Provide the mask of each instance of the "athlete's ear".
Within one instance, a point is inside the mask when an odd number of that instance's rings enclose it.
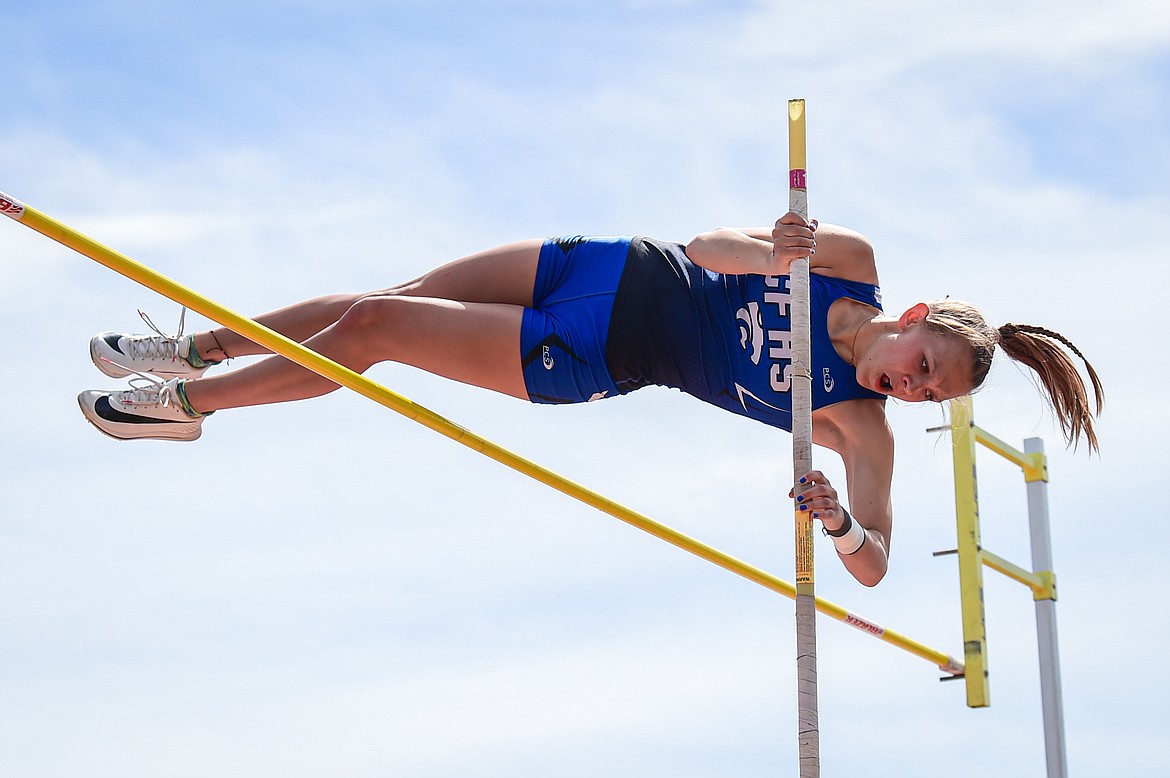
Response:
[[[925,319],[929,313],[929,306],[925,303],[918,303],[905,311],[901,316],[899,320],[899,325],[900,329],[905,330],[910,326]]]

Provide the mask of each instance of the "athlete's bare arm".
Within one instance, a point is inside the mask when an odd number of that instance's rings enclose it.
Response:
[[[808,255],[815,248],[810,259],[810,269],[818,274],[873,284],[879,283],[872,245],[865,237],[849,229],[829,224],[807,223],[795,213],[788,213],[777,221],[773,228],[719,229],[697,235],[687,244],[686,253],[691,260],[702,267],[720,273],[778,275],[788,274],[791,261]]]
[[[866,529],[866,541],[855,554],[839,556],[845,566],[858,581],[867,586],[875,586],[887,572],[892,520],[891,484],[893,475],[894,445],[893,434],[886,419],[883,399],[846,401],[820,409],[813,415],[813,439],[816,444],[830,448],[840,454],[845,467],[849,505],[854,519]],[[829,530],[839,529],[845,523],[839,496],[827,480],[823,479],[803,493],[820,515],[820,519]]]

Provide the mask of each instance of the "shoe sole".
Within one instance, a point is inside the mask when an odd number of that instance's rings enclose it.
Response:
[[[174,422],[161,422],[157,425],[143,425],[141,428],[129,425],[127,431],[138,431],[157,430],[156,434],[143,434],[119,435],[102,425],[110,422],[98,416],[94,404],[91,400],[106,394],[102,392],[86,391],[78,395],[78,403],[85,419],[101,433],[112,439],[121,441],[134,440],[160,440],[182,442],[190,442],[201,438],[201,426],[197,424],[185,430],[166,430],[165,426]]]

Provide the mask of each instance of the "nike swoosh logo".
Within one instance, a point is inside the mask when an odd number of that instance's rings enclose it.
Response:
[[[98,416],[110,422],[133,424],[166,424],[183,423],[170,419],[162,419],[125,413],[112,407],[107,396],[101,396],[95,403],[95,410]]]

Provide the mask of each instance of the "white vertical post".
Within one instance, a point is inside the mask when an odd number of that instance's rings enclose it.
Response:
[[[1043,717],[1048,778],[1067,778],[1067,769],[1062,696],[1057,634],[1055,598],[1043,598],[1035,602]],[[1032,568],[1035,572],[1053,571],[1047,490],[1047,482],[1041,478],[1026,483],[1031,546]],[[1029,438],[1024,441],[1024,452],[1044,454],[1044,446],[1041,438]]]

